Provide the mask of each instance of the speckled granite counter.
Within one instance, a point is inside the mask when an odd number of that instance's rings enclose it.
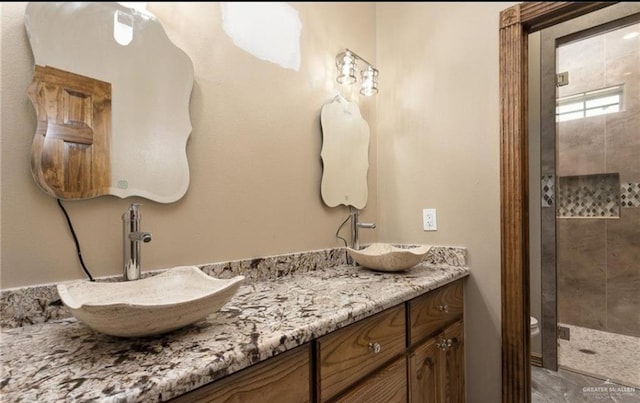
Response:
[[[359,267],[341,266],[288,275],[279,279],[248,282],[242,286],[236,296],[217,313],[209,316],[206,320],[166,335],[146,338],[124,339],[99,334],[71,318],[11,329],[2,330],[0,342],[2,367],[0,397],[3,402],[101,401],[108,402],[138,402],[163,401],[182,394],[275,355],[303,344],[330,332],[468,275],[469,269],[463,266],[422,263],[406,272],[391,274],[373,272]]]

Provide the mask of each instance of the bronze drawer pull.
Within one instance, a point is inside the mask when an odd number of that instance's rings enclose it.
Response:
[[[438,310],[444,312],[448,312],[448,305],[446,304],[442,305],[440,305],[438,306]]]

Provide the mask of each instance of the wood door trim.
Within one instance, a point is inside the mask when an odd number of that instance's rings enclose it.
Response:
[[[501,228],[502,372],[502,402],[531,402],[530,380],[529,321],[530,314],[529,297],[528,193],[527,66],[528,34],[610,5],[617,2],[524,2],[505,9],[500,14],[499,42],[500,100],[500,148]]]

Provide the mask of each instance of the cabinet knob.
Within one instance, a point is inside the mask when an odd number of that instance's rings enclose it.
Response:
[[[375,354],[379,353],[381,349],[381,347],[379,343],[377,342],[373,342],[375,343],[369,343],[368,346],[369,350],[370,350]]]
[[[448,312],[448,305],[446,304],[442,305],[440,305],[438,306],[438,310],[442,312]]]
[[[450,339],[442,339],[440,342],[436,343],[436,348],[441,349],[439,350],[445,351],[450,348],[454,344],[454,340]]]

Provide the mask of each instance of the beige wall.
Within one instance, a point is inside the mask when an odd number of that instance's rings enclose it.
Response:
[[[337,90],[335,56],[347,46],[369,60],[375,60],[375,6],[371,3],[290,3],[298,11],[302,26],[300,71],[294,71],[259,59],[235,46],[222,29],[219,3],[156,3],[148,6],[162,21],[171,39],[191,57],[195,68],[195,81],[191,99],[192,134],[187,147],[191,177],[190,187],[185,197],[175,204],[162,204],[139,198],[122,199],[111,197],[65,203],[79,237],[84,258],[94,276],[119,274],[122,263],[122,214],[132,201],[142,202],[143,229],[153,232],[154,240],[143,246],[143,271],[188,264],[197,264],[336,247],[342,245],[335,237],[336,229],[348,213],[347,207],[329,208],[321,202],[320,185],[322,170],[320,157],[321,139],[319,116],[321,106],[332,99]],[[2,244],[1,287],[6,288],[84,278],[64,217],[53,199],[40,190],[32,180],[29,163],[30,149],[35,129],[35,113],[26,95],[33,68],[33,59],[24,26],[25,3],[3,3],[2,8],[2,115],[1,240]],[[369,202],[361,216],[364,221],[377,221],[375,98],[363,98],[353,91],[344,95],[359,102],[363,115],[371,127],[371,165],[369,175]],[[378,234],[370,230],[362,232],[362,242],[371,242]]]
[[[499,85],[498,22],[499,12],[514,3],[379,3],[377,7],[377,49],[381,88],[377,104],[378,141],[380,240],[390,242],[417,242],[442,245],[467,246],[471,276],[467,283],[465,308],[467,380],[467,397],[469,402],[500,402],[500,231],[499,222]],[[423,208],[437,208],[438,232],[423,232],[421,220]]]

